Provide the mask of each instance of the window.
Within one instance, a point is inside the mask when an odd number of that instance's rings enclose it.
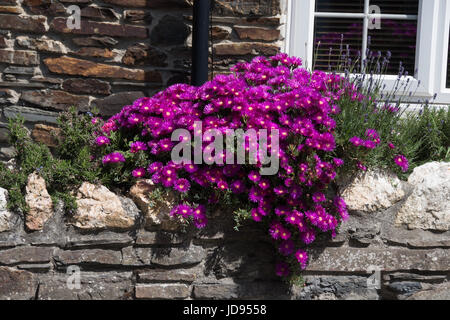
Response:
[[[403,67],[413,85],[418,86],[414,99],[431,99],[436,92],[438,96],[436,103],[450,103],[450,62],[449,58],[450,18],[450,0],[288,0],[290,11],[288,15],[286,52],[302,58],[307,68],[312,69],[328,70],[338,63],[343,51],[354,61],[359,60],[360,64],[366,58],[367,48],[375,54],[391,52],[392,58],[384,80],[388,90],[392,89],[396,81],[400,65]]]
[[[392,57],[386,73],[390,74],[398,74],[400,66],[409,74],[414,74],[415,68],[418,9],[419,0],[404,1],[406,0],[394,1],[370,0],[366,1],[360,0],[315,0],[314,45],[313,66],[317,69],[325,70],[334,67],[340,60],[344,52],[348,51],[350,58],[358,60],[361,67],[368,54],[367,47],[376,54],[391,51]],[[344,43],[348,49],[341,47]]]

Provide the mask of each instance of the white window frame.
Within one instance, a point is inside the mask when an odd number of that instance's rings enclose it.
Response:
[[[450,88],[446,88],[447,59],[449,47],[450,5],[450,0],[419,0],[418,28],[416,52],[416,73],[403,79],[409,78],[412,90],[418,87],[412,100],[425,99],[431,100],[437,92],[437,98],[433,103],[442,104],[450,104]],[[313,57],[314,20],[316,16],[326,16],[326,14],[315,12],[315,0],[287,0],[286,44],[285,53],[302,58],[307,69],[311,70]],[[392,90],[398,77],[394,75],[386,75],[382,77],[386,85],[386,91]],[[366,12],[358,15],[367,23],[368,19],[377,17]]]

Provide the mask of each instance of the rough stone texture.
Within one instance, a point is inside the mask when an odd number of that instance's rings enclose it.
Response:
[[[84,47],[73,53],[76,55],[84,57],[106,58],[110,59],[114,58],[117,54],[117,53],[106,48],[85,47]]]
[[[450,163],[444,163],[432,162],[416,168],[407,181],[414,187],[412,194],[408,198],[398,213],[396,223],[399,224],[405,224],[411,229],[427,229],[441,231],[446,231],[450,230]]]
[[[257,16],[266,15],[277,15],[280,11],[280,0],[219,0],[214,2],[213,12],[218,15],[253,15]]]
[[[10,6],[6,6],[0,5],[0,12],[4,13],[21,14],[23,13],[23,9],[19,7]]]
[[[189,34],[189,29],[183,20],[177,17],[170,15],[165,15],[161,20],[154,28],[151,33],[150,38],[152,45],[157,46],[177,45],[181,44],[185,41]]]
[[[305,288],[294,287],[292,293],[293,299],[300,300],[379,300],[380,298],[376,289],[367,287],[367,277],[363,276],[323,276],[307,275],[305,278]]]
[[[139,272],[137,276],[137,280],[142,283],[161,282],[187,282],[191,283],[195,281],[197,277],[195,272],[190,269],[184,270],[171,270],[159,269],[150,270],[145,272]]]
[[[71,94],[64,91],[57,90],[53,90],[45,89],[46,90],[35,91],[37,90],[24,91],[21,96],[21,100],[28,102],[31,104],[43,107],[52,108],[60,110],[68,110],[72,106],[76,106],[78,110],[83,111],[88,110],[90,103],[90,98],[87,96],[80,96]]]
[[[12,223],[13,215],[10,211],[7,210],[8,191],[6,189],[0,188],[0,232],[2,232],[9,231],[12,227],[13,221]]]
[[[26,107],[20,106],[13,106],[9,107],[5,107],[2,111],[7,119],[15,119],[20,114],[26,121],[31,122],[40,122],[53,123],[57,123],[58,113],[54,112],[41,110],[33,108]]]
[[[124,10],[124,18],[125,22],[129,23],[140,24],[145,24],[150,25],[153,19],[149,11],[139,10]]]
[[[160,267],[191,266],[199,263],[206,258],[207,253],[205,249],[199,246],[192,245],[188,247],[150,248],[125,248],[122,250],[123,264],[130,266],[156,266]]]
[[[87,250],[58,251],[54,258],[58,266],[59,265],[73,265],[78,264],[111,265],[120,265],[122,260],[120,251],[109,250],[93,249]]]
[[[181,223],[180,219],[170,216],[170,212],[173,206],[171,202],[174,199],[172,195],[168,195],[168,198],[167,198],[152,202],[148,195],[154,190],[154,185],[151,180],[139,180],[130,190],[130,195],[140,209],[144,213],[145,221],[145,227],[150,228],[156,226],[160,226],[162,230],[175,231],[180,229]]]
[[[138,213],[138,209],[129,205],[125,206],[125,201],[110,191],[106,187],[99,185],[95,185],[85,182],[79,188],[76,196],[77,210],[71,218],[71,224],[83,230],[97,230],[108,229],[127,230],[134,227]],[[126,210],[130,208],[132,210]]]
[[[127,65],[140,66],[145,65],[149,65],[162,67],[167,66],[166,59],[167,59],[167,55],[161,51],[146,44],[136,44],[136,45],[129,47],[126,52],[122,60],[123,63]]]
[[[260,28],[252,27],[235,27],[234,29],[237,33],[240,39],[245,40],[254,40],[273,41],[277,40],[280,36],[280,31],[275,29]]]
[[[81,9],[81,17],[89,18],[91,19],[103,21],[116,21],[120,19],[120,15],[110,8],[102,7],[94,5],[90,5],[92,6],[88,6]]]
[[[74,43],[80,46],[88,46],[101,47],[105,46],[108,47],[112,47],[119,43],[119,41],[114,39],[114,38],[103,36],[91,36],[93,37],[74,38],[72,39]]]
[[[62,42],[49,39],[45,36],[39,39],[34,39],[27,36],[20,36],[16,38],[16,40],[18,45],[25,48],[40,51],[54,53],[67,54],[68,50]]]
[[[107,82],[101,80],[93,79],[81,79],[68,79],[64,81],[62,85],[63,89],[69,92],[74,93],[92,94],[107,95],[111,94],[111,85]]]
[[[113,115],[120,111],[124,106],[132,104],[136,100],[144,96],[144,93],[140,91],[133,91],[129,92],[124,92],[111,95],[105,98],[96,99],[92,102],[92,106],[97,107],[101,114],[106,115]]]
[[[59,14],[63,14],[67,13],[65,8],[61,3],[49,0],[24,0],[23,2],[24,6],[28,9],[34,14],[41,14],[45,15],[54,16]]]
[[[29,208],[29,211],[26,215],[25,224],[28,230],[33,231],[38,231],[43,229],[44,225],[47,221],[53,214],[53,203],[51,198],[47,191],[45,180],[36,172],[33,172],[28,178],[28,182],[27,182],[25,199],[26,203]]]
[[[154,0],[150,1],[146,0],[104,0],[103,2],[120,6],[132,7],[141,8],[141,7],[158,8],[171,7],[175,6],[182,7],[186,7],[192,5],[192,0]]]
[[[84,230],[71,226],[60,201],[41,232],[27,233],[22,223],[14,223],[11,230],[0,233],[0,264],[8,267],[0,267],[0,299],[18,298],[35,299],[279,299],[316,300],[448,299],[448,290],[450,231],[438,233],[420,229],[410,230],[395,225],[395,213],[401,208],[402,202],[370,214],[355,211],[341,227],[337,238],[332,240],[320,237],[308,249],[310,264],[303,273],[304,285],[289,285],[281,281],[274,273],[276,259],[275,250],[266,230],[259,225],[250,222],[241,227],[239,233],[233,229],[234,223],[229,213],[220,210],[210,215],[210,223],[205,229],[197,230],[188,227],[183,231],[164,231],[161,225],[152,225],[151,230],[145,230],[145,221],[142,216],[128,232],[120,232],[115,228]],[[71,270],[81,270],[81,286],[72,290],[67,287]],[[379,290],[367,286],[373,266],[381,271]],[[116,196],[124,208],[132,208],[132,200]],[[102,194],[93,187],[90,192],[94,195]],[[26,280],[29,286],[22,286]],[[105,202],[112,203],[108,197]]]
[[[120,300],[129,299],[132,295],[133,288],[132,281],[132,272],[89,272],[83,271],[80,281],[80,285],[79,289],[68,290],[67,283],[69,279],[69,274],[53,273],[49,273],[38,277],[40,282],[38,297],[39,300]]]
[[[418,292],[411,295],[408,299],[409,300],[450,300],[450,283],[446,283],[439,285],[429,290],[423,291]]]
[[[405,197],[405,193],[402,182],[392,173],[385,172],[378,170],[373,171],[368,171],[364,173],[359,173],[357,176],[350,178],[350,181],[340,181],[340,192],[346,203],[348,210],[366,212],[375,212],[381,209],[386,209]]]
[[[121,37],[140,38],[145,39],[148,35],[148,30],[146,27],[122,24],[116,24],[110,23],[81,20],[81,29],[71,29],[67,27],[67,18],[55,18],[51,24],[51,30],[54,32],[68,33],[72,34],[85,35],[102,35],[114,37]]]
[[[20,0],[0,0],[0,89],[12,90],[5,94],[0,92],[0,119],[14,118],[21,112],[30,126],[35,123],[55,123],[57,115],[52,110],[62,111],[72,104],[81,111],[88,111],[89,107],[99,106],[103,116],[110,116],[134,100],[143,96],[150,96],[170,85],[190,82],[192,34],[192,0]],[[273,54],[283,47],[283,31],[286,20],[284,14],[285,0],[267,0],[261,1],[243,0],[239,1],[219,1],[215,4],[212,17],[212,34],[214,49],[218,53],[210,67],[215,74],[224,73],[236,62],[249,59],[258,54]],[[81,28],[70,29],[67,25],[69,14],[65,9],[74,4],[81,7]],[[2,158],[12,149],[3,146]],[[0,141],[6,143],[1,137],[4,130],[0,128]]]
[[[450,262],[450,257],[447,251],[442,249],[418,250],[411,250],[398,248],[387,250],[380,248],[369,249],[355,248],[329,248],[312,249],[310,262],[307,268],[308,271],[347,272],[367,272],[371,266],[376,266],[380,268],[384,271],[412,270],[425,271],[430,271],[449,270]]]
[[[0,251],[0,263],[4,265],[13,265],[21,263],[47,263],[51,261],[52,253],[53,255],[54,248],[46,247],[22,246],[14,248]]]
[[[17,50],[14,51],[9,49],[1,49],[0,52],[0,63],[5,63],[12,64],[29,66],[30,65],[38,65],[38,58],[37,53],[33,51]]]
[[[42,143],[50,147],[55,147],[59,145],[59,142],[58,137],[61,133],[61,129],[59,128],[43,124],[36,124],[33,129],[31,133],[31,137],[32,137],[34,141]]]
[[[196,299],[218,299],[222,300],[227,299],[270,299],[274,300],[283,299],[288,299],[289,295],[289,288],[280,282],[271,282],[267,281],[261,282],[252,282],[230,283],[228,281],[224,283],[210,284],[203,284],[195,285],[194,288],[193,294]]]
[[[215,53],[220,56],[231,56],[254,55],[270,55],[268,56],[274,55],[279,52],[279,47],[275,45],[266,43],[247,42],[233,43],[221,43],[215,46]]]
[[[136,245],[139,246],[158,245],[156,244],[170,245],[183,244],[189,239],[189,235],[184,233],[176,233],[163,231],[161,230],[157,231],[153,231],[139,230],[136,237]]]
[[[190,289],[188,285],[182,284],[154,284],[150,285],[136,285],[136,298],[139,299],[184,299],[190,297]]]
[[[212,29],[212,36],[214,40],[222,40],[229,39],[231,34],[231,28],[224,27],[218,26],[213,26]]]
[[[7,103],[16,104],[18,101],[20,96],[16,91],[8,89],[0,89],[0,104],[3,103]]]
[[[26,271],[22,271],[6,267],[0,267],[0,299],[5,300],[29,300],[34,298],[36,294],[37,280],[35,276],[31,273]]]
[[[42,33],[47,31],[48,27],[46,23],[47,21],[46,17],[42,16],[19,16],[4,14],[0,14],[0,29],[4,29],[15,30],[23,32]]]
[[[152,208],[154,215],[145,214],[149,210],[144,191],[138,191],[135,201],[144,208],[141,216],[131,199],[116,196],[117,210],[123,209],[124,218],[106,226],[106,213],[96,210],[93,230],[74,227],[60,203],[56,203],[40,232],[30,232],[25,228],[26,216],[15,212],[8,216],[8,227],[0,235],[0,265],[8,265],[0,268],[0,299],[148,299],[170,297],[185,299],[249,298],[254,299],[429,299],[444,297],[448,294],[450,231],[407,229],[404,224],[395,226],[395,218],[404,201],[391,200],[368,213],[354,209],[348,222],[343,224],[336,239],[320,238],[309,248],[312,262],[304,274],[305,286],[287,286],[274,275],[275,252],[266,230],[252,223],[242,227],[240,233],[233,230],[233,219],[224,211],[213,215],[208,226],[202,230],[196,230],[173,223],[167,213],[173,204],[164,199],[161,208]],[[192,0],[0,0],[0,155],[15,151],[6,145],[6,121],[22,113],[31,129],[34,124],[55,123],[58,113],[48,109],[64,110],[71,101],[84,111],[90,106],[98,106],[105,117],[111,115],[141,96],[150,95],[174,83],[189,82],[192,22]],[[281,9],[286,1],[272,0],[217,0],[214,7],[212,35],[216,54],[212,67],[215,74],[226,72],[233,63],[250,60],[256,54],[272,55],[282,49],[286,17]],[[82,25],[80,30],[68,30],[66,7],[77,3],[82,9]],[[378,290],[367,289],[368,266],[379,264],[383,268],[382,287]],[[81,289],[68,290],[66,269],[73,264],[82,270]],[[48,128],[36,126],[31,136],[47,144],[53,145]],[[424,175],[433,176],[434,168]],[[8,162],[8,167],[15,168],[14,162]],[[422,218],[414,217],[422,224]]]
[[[112,78],[126,79],[140,81],[147,80],[153,82],[160,82],[161,80],[159,73],[153,71],[147,72],[143,70],[123,68],[121,67],[97,63],[86,60],[84,60],[68,57],[61,57],[57,58],[48,58],[44,60],[45,63],[51,72],[62,74],[75,75],[79,75],[87,77]]]

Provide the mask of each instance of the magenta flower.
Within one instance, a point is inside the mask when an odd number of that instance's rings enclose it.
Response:
[[[193,217],[198,219],[199,218],[205,217],[206,209],[204,205],[199,205],[198,207],[194,209],[193,213]]]
[[[282,227],[281,223],[277,222],[274,222],[269,229],[269,233],[273,239],[277,240],[280,239],[282,231],[283,231],[283,227]]]
[[[336,178],[338,168],[344,166],[344,160],[332,157],[337,146],[335,115],[340,113],[341,98],[359,101],[366,99],[356,86],[339,75],[318,71],[311,72],[301,67],[301,60],[283,53],[272,57],[256,57],[249,62],[239,63],[232,68],[232,74],[218,75],[200,87],[195,87],[185,84],[176,84],[150,97],[144,97],[125,107],[102,126],[102,135],[96,145],[105,145],[115,131],[126,139],[134,138],[127,153],[102,154],[104,164],[125,162],[125,154],[133,153],[129,158],[131,175],[139,177],[149,174],[154,184],[182,192],[195,192],[189,200],[214,207],[225,196],[242,202],[243,206],[254,203],[250,218],[256,221],[268,220],[270,233],[275,241],[281,241],[280,253],[287,256],[295,253],[294,241],[302,241],[305,245],[311,243],[320,232],[336,233],[337,225],[348,217],[347,209],[342,199],[330,199],[325,191]],[[171,139],[173,131],[181,129],[189,131],[178,138],[180,142],[189,142],[189,137],[213,131],[224,134],[229,130],[278,130],[280,137],[277,149],[281,171],[270,177],[260,175],[261,168],[265,167],[263,153],[251,154],[253,148],[267,149],[269,154],[275,151],[274,136],[270,135],[266,142],[247,137],[240,146],[245,152],[246,163],[234,165],[214,163],[210,165],[184,162],[177,165],[169,159],[175,144]],[[172,214],[191,219],[195,227],[202,228],[207,225],[206,208],[202,205],[192,208],[184,203],[172,209]],[[377,130],[367,129],[363,138],[353,137],[345,148],[364,147],[360,152],[366,155],[381,142]],[[228,149],[222,152],[213,150],[214,135],[201,137],[198,150],[205,154],[211,151],[210,160],[236,158],[236,150]],[[133,169],[143,160],[149,161],[147,172],[141,168]],[[302,267],[306,267],[307,256],[305,251],[305,257],[296,256]],[[289,269],[286,264],[286,269],[276,271],[280,274],[289,274]],[[194,145],[188,149],[194,154]],[[250,159],[256,163],[247,163]]]
[[[355,136],[355,137],[350,138],[349,141],[351,143],[355,146],[359,146],[363,145],[364,140],[363,140],[360,138]]]
[[[333,158],[333,163],[334,163],[336,167],[342,167],[340,166],[344,165],[344,161],[342,159],[338,158]]]
[[[171,175],[172,176],[163,176],[162,179],[161,177],[163,186],[167,188],[170,187],[174,186],[176,179],[175,177]]]
[[[95,125],[95,124],[99,123],[100,119],[101,118],[96,117],[94,117],[91,119],[91,123]]]
[[[288,190],[286,187],[282,186],[278,186],[273,189],[274,193],[280,196],[283,195],[287,194]]]
[[[178,215],[183,216],[181,217],[186,218],[192,215],[193,213],[193,211],[191,207],[187,205],[183,204],[180,204],[172,209],[170,214],[173,216]]]
[[[300,235],[301,240],[306,244],[310,244],[315,241],[316,235],[314,231],[315,230],[309,229],[305,232],[302,232]]]
[[[221,190],[227,190],[228,188],[228,183],[226,181],[222,180],[217,183],[217,187]]]
[[[249,180],[253,182],[259,182],[261,178],[261,177],[259,173],[255,171],[251,171],[248,175]]]
[[[284,228],[283,228],[280,234],[281,239],[286,240],[287,240],[291,238],[291,232],[288,230]]]
[[[108,155],[104,156],[103,161],[104,164],[109,163],[115,163],[124,162],[126,161],[125,158],[122,153],[118,152],[115,152]]]
[[[288,215],[286,215],[285,220],[288,223],[292,225],[297,225],[300,221],[300,219],[298,215],[292,213]]]
[[[206,216],[201,216],[203,217],[195,218],[194,220],[194,224],[196,228],[201,229],[206,227],[208,222],[208,220]]]
[[[374,141],[366,140],[364,141],[363,142],[363,146],[369,149],[375,149],[377,145],[376,144]]]
[[[404,156],[402,155],[398,155],[394,157],[394,161],[402,170],[404,172],[408,171],[409,165],[408,159]]]
[[[262,221],[262,217],[256,208],[255,208],[251,210],[251,216],[254,221],[258,222]]]
[[[314,201],[316,203],[325,202],[326,200],[326,198],[324,194],[320,192],[317,192],[312,195],[313,202]]]
[[[190,184],[188,180],[183,178],[179,179],[177,179],[174,183],[174,189],[182,193],[184,193],[188,192],[190,188]]]
[[[289,276],[290,273],[289,266],[287,263],[284,262],[280,262],[276,264],[276,275],[280,277],[285,277]]]
[[[266,179],[261,179],[258,184],[259,187],[263,190],[267,190],[270,186],[270,182]]]
[[[186,164],[184,165],[184,169],[189,173],[193,173],[197,171],[198,170],[198,166],[194,164],[190,163],[192,164]]]
[[[133,153],[136,153],[140,151],[144,151],[147,150],[147,145],[145,143],[138,141],[131,143],[130,151]]]
[[[151,164],[150,164],[147,169],[150,174],[152,174],[156,172],[158,172],[163,168],[163,164],[160,162],[155,162]]]
[[[102,160],[102,162],[104,165],[111,162],[111,155],[109,154],[107,155],[105,155]]]
[[[279,216],[283,216],[289,214],[290,214],[290,212],[288,208],[289,207],[279,207],[275,208],[275,214]]]
[[[282,241],[279,246],[279,251],[282,255],[287,256],[291,255],[294,251],[295,247],[294,242],[291,240],[285,240],[287,241]]]
[[[109,145],[110,143],[110,139],[108,137],[102,136],[100,136],[96,138],[96,142],[97,146]]]
[[[240,180],[236,180],[238,181],[234,181],[231,185],[231,189],[233,193],[238,194],[245,192],[245,187],[244,183]]]
[[[365,135],[373,140],[377,140],[379,139],[379,135],[378,132],[374,129],[367,129]]]
[[[367,171],[367,167],[363,165],[359,160],[356,164],[356,166],[359,170],[363,171]]]
[[[146,172],[145,168],[137,168],[132,171],[132,176],[136,178],[141,178],[145,176]]]
[[[308,261],[308,255],[306,251],[299,249],[295,254],[295,256],[297,260],[301,266],[302,269],[305,269]]]

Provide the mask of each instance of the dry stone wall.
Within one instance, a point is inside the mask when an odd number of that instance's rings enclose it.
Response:
[[[59,112],[73,105],[83,112],[95,106],[105,117],[117,113],[124,106],[143,96],[150,96],[172,84],[189,82],[191,63],[192,0],[0,0],[0,158],[9,158],[14,152],[6,145],[7,137],[6,122],[22,113],[31,129],[36,124],[54,124]],[[283,47],[283,28],[285,21],[284,9],[285,0],[218,0],[214,2],[212,36],[215,52],[210,62],[215,73],[224,72],[233,64],[260,54],[273,55]],[[71,29],[67,26],[71,16],[66,10],[71,4],[80,7],[81,19],[80,28]],[[45,133],[41,132],[38,139],[50,139]]]
[[[450,299],[450,229],[442,227],[450,215],[444,202],[449,196],[450,163],[431,163],[416,169],[408,182],[400,184],[404,195],[394,198],[389,196],[389,183],[397,184],[390,174],[377,171],[366,173],[371,177],[358,177],[341,187],[348,202],[362,196],[358,190],[384,184],[377,198],[373,198],[370,205],[364,196],[360,207],[352,207],[349,221],[342,225],[336,239],[321,237],[309,248],[310,264],[303,274],[304,284],[288,284],[275,275],[276,251],[263,225],[250,222],[235,232],[231,213],[218,209],[205,229],[199,230],[169,216],[170,196],[149,207],[148,193],[154,187],[149,181],[141,180],[126,194],[118,195],[101,186],[84,183],[77,192],[78,211],[69,215],[63,212],[61,204],[42,203],[32,195],[44,187],[38,177],[31,175],[27,189],[31,211],[24,216],[6,209],[7,192],[0,188],[0,299],[297,299],[301,300],[320,299]],[[431,201],[426,196],[417,201],[418,190],[426,190],[437,194]],[[434,224],[420,224],[433,207],[428,219],[434,219]],[[401,221],[405,208],[409,208],[408,221]],[[27,224],[30,216],[34,217],[34,232]],[[415,208],[409,207],[411,199],[421,204]],[[379,209],[373,210],[378,204],[382,205]],[[80,278],[74,278],[73,270]],[[410,224],[415,219],[418,224]]]

